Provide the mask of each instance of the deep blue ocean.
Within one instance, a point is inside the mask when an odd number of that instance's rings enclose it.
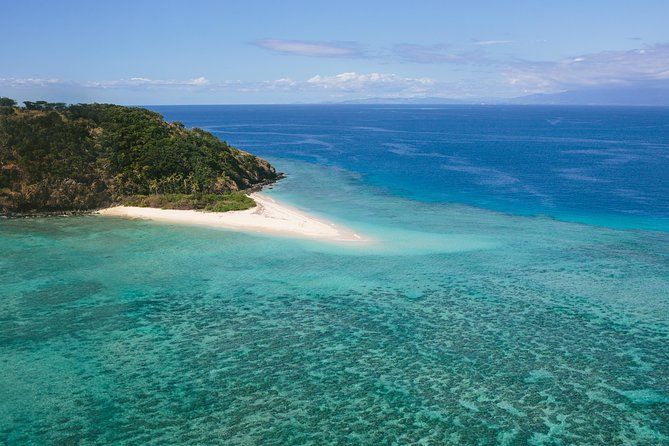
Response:
[[[431,202],[459,203],[521,215],[546,215],[562,219],[625,228],[669,229],[669,108],[529,106],[393,106],[389,105],[347,106],[298,105],[294,106],[226,106],[152,107],[168,119],[181,121],[190,126],[200,126],[235,145],[266,157],[282,157],[338,167],[363,175],[366,183],[379,186],[398,196]]]
[[[152,107],[167,118],[209,130],[232,145],[267,158],[288,176],[262,193],[370,236],[378,243],[352,246],[100,216],[0,220],[0,445],[81,444],[498,445],[669,445],[669,108],[450,106],[294,106],[206,106]]]

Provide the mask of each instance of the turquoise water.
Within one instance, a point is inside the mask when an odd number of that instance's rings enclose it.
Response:
[[[591,225],[515,213],[419,197],[369,174],[328,161],[307,162],[300,156],[273,156],[270,160],[289,176],[265,193],[376,238],[379,243],[358,247],[95,216],[0,221],[0,444],[483,444],[627,444],[654,445],[669,443],[669,232],[638,228],[663,213],[662,203],[647,206],[631,217],[633,229],[616,229],[606,215],[622,218],[613,208],[598,214],[560,207],[551,209],[572,213]]]

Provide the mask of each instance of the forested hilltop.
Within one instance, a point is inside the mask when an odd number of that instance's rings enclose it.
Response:
[[[21,108],[12,99],[0,98],[0,214],[54,213],[91,210],[114,204],[144,205],[177,208],[198,208],[220,211],[252,207],[254,202],[240,191],[272,182],[281,177],[267,161],[234,148],[202,129],[186,129],[180,122],[168,123],[157,113],[145,109],[106,104],[90,104],[66,105],[61,103],[25,102]]]

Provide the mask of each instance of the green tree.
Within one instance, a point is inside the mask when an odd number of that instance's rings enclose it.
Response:
[[[55,103],[44,101],[34,101],[36,102],[28,101],[23,101],[24,105],[27,110],[38,110],[42,111],[49,110],[64,110],[68,107],[66,104],[61,102]]]
[[[14,100],[10,98],[6,97],[0,97],[0,106],[4,106],[13,107],[17,105],[17,102]]]

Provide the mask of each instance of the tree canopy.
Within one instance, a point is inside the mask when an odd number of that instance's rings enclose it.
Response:
[[[16,101],[10,98],[4,97],[0,97],[0,106],[8,107],[12,107],[17,105]]]
[[[33,102],[29,101],[25,101],[23,102],[25,109],[30,110],[63,110],[66,108],[66,104],[60,102],[56,103],[52,103],[45,101],[37,101]]]

